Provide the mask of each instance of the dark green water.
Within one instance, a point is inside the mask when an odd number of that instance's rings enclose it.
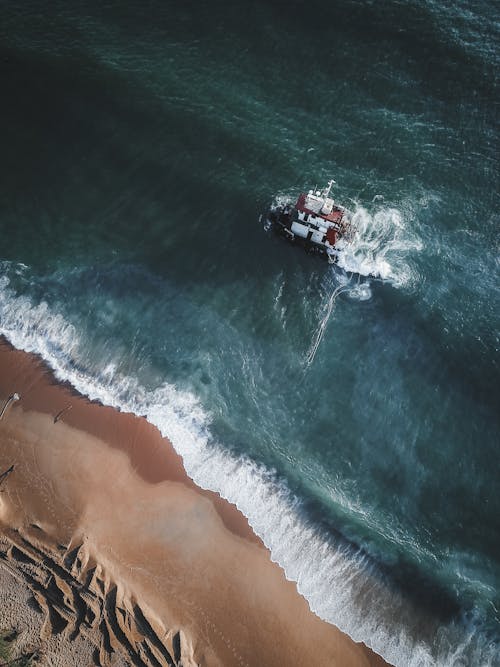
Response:
[[[1,130],[0,179],[0,329],[16,346],[41,353],[59,375],[93,398],[144,414],[172,439],[194,480],[237,503],[316,612],[399,665],[498,665],[500,554],[499,522],[499,271],[498,124],[499,6],[492,2],[318,2],[306,3],[94,3],[0,3]],[[307,256],[265,232],[258,217],[273,200],[289,198],[334,176],[336,196],[355,213],[359,235],[336,269]]]

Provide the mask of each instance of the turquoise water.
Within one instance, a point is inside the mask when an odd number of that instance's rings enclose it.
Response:
[[[316,612],[398,665],[498,665],[500,553],[498,478],[499,386],[498,9],[493,3],[351,2],[328,3],[193,3],[57,3],[0,4],[1,121],[0,194],[0,331],[19,347],[40,353],[59,374],[92,398],[146,415],[173,441],[194,480],[237,503]],[[337,181],[335,196],[353,211],[360,234],[335,268],[292,248],[265,231],[258,218],[271,202],[289,198],[332,177]]]

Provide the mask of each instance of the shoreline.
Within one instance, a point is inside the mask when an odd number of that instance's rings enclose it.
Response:
[[[287,580],[281,567],[271,560],[270,553],[239,510],[216,493],[199,488],[185,472],[182,460],[167,440],[146,419],[88,400],[67,383],[59,383],[40,357],[16,349],[5,339],[0,337],[0,409],[15,391],[21,400],[10,403],[0,423],[0,474],[14,464],[14,470],[0,484],[0,531],[5,542],[8,566],[29,582],[25,567],[42,570],[40,563],[53,562],[52,574],[45,572],[46,579],[58,581],[68,600],[91,575],[88,597],[97,608],[85,616],[81,602],[72,610],[56,608],[39,581],[38,596],[47,601],[46,617],[61,616],[67,627],[67,653],[79,635],[72,616],[95,617],[92,625],[80,619],[79,627],[88,630],[103,662],[119,655],[133,664],[140,654],[147,664],[168,664],[166,654],[185,665],[387,665],[383,659],[314,614],[294,583]],[[102,607],[99,625],[95,625],[99,603]],[[11,554],[25,553],[19,561]],[[124,616],[119,624],[116,609]]]

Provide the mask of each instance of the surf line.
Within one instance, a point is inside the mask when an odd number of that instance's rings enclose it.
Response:
[[[351,275],[347,284],[337,286],[333,291],[328,300],[325,314],[321,321],[313,339],[312,344],[306,356],[306,368],[310,367],[313,362],[318,349],[324,336],[325,331],[336,300],[340,294],[349,290],[352,277]]]

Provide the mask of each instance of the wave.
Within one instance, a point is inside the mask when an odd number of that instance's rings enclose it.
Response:
[[[210,431],[210,418],[193,394],[178,389],[171,384],[165,383],[153,390],[147,390],[134,378],[119,373],[117,365],[107,364],[98,374],[89,370],[84,342],[74,326],[44,302],[33,304],[29,297],[16,294],[4,274],[0,279],[0,332],[17,348],[40,355],[61,381],[68,381],[77,390],[89,398],[124,411],[144,416],[168,438],[183,459],[187,473],[201,487],[215,491],[238,507],[269,549],[273,560],[282,566],[288,579],[295,581],[298,589],[318,616],[340,628],[358,642],[362,641],[394,665],[414,666],[482,664],[494,666],[496,658],[495,647],[487,646],[472,624],[464,634],[463,624],[433,625],[423,638],[421,628],[429,625],[429,621],[381,577],[373,561],[351,545],[323,531],[306,518],[300,501],[274,473],[243,456],[236,457],[213,440]]]

